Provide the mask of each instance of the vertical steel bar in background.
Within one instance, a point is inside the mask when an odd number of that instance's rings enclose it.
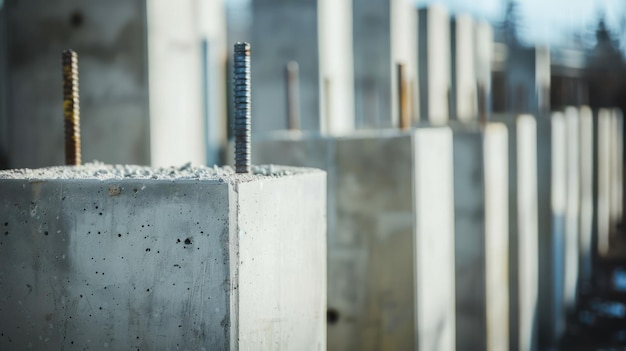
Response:
[[[299,64],[295,61],[289,61],[286,66],[286,80],[287,116],[288,118],[287,122],[288,130],[300,130],[300,102],[299,79]]]
[[[72,50],[66,50],[62,52],[63,83],[63,98],[65,137],[65,153],[66,165],[81,165],[81,160],[80,122],[79,94],[78,71],[78,60],[77,53]]]
[[[246,42],[239,42],[234,45],[234,127],[235,149],[235,167],[236,173],[250,173],[251,169],[251,99],[250,54],[250,44]]]
[[[408,81],[406,75],[406,65],[403,63],[398,63],[397,66],[398,99],[398,104],[399,124],[401,130],[406,130],[410,128],[410,124],[409,103]]]

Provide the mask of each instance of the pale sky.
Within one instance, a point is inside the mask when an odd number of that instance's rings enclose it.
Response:
[[[626,1],[622,0],[518,0],[523,29],[523,35],[526,40],[536,43],[554,43],[559,41],[565,33],[575,29],[579,31],[589,28],[595,28],[600,13],[606,14],[608,24],[611,29],[619,29],[621,18],[626,16]],[[421,6],[435,2],[443,4],[452,12],[467,12],[491,21],[501,21],[507,0],[417,0],[417,4]]]
[[[626,15],[626,0],[518,0],[522,22],[522,37],[530,43],[541,44],[558,44],[566,34],[574,29],[579,32],[594,29],[597,25],[599,13],[605,13],[610,30],[619,30],[621,22]],[[480,18],[495,22],[501,21],[507,0],[414,0],[419,7],[436,2],[445,5],[451,13],[466,12]],[[227,3],[236,4],[245,4],[251,0],[226,0]]]

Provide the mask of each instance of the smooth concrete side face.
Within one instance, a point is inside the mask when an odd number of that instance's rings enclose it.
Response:
[[[432,129],[416,129],[414,139],[414,169],[415,236],[416,292],[416,345],[418,350],[452,350],[455,346],[455,307],[454,256],[454,215],[452,131],[448,128],[434,128]]]
[[[501,124],[492,123],[487,125],[484,132],[471,126],[453,128],[454,164],[454,182],[455,262],[456,316],[456,341],[457,349],[480,350],[500,350],[508,348],[508,256],[508,144],[506,127]]]
[[[230,292],[237,295],[238,350],[326,350],[326,175],[320,171],[303,175],[238,184],[237,247],[230,245],[231,255],[238,256],[237,272],[238,276],[237,289]]]
[[[565,241],[565,266],[564,289],[564,298],[566,307],[570,312],[575,308],[577,291],[579,260],[579,230],[580,198],[580,164],[579,145],[580,141],[579,120],[579,114],[577,109],[573,107],[567,107],[565,113],[567,153],[566,178],[566,194]]]
[[[454,309],[452,253],[434,255],[435,250],[422,254],[422,264],[416,268],[417,250],[425,250],[427,246],[418,244],[435,239],[436,245],[452,245],[450,227],[452,223],[451,208],[439,203],[441,196],[447,201],[447,192],[451,191],[452,183],[445,180],[446,162],[451,162],[451,142],[448,129],[443,128],[403,133],[392,131],[361,133],[342,138],[298,137],[283,135],[270,140],[255,140],[254,145],[256,162],[322,167],[328,171],[328,308],[330,319],[328,323],[328,348],[332,350],[346,350],[415,349],[418,342],[427,345],[426,350],[437,349],[436,344],[454,346],[454,328],[448,312]],[[421,190],[426,185],[438,195],[428,195],[430,206],[421,203],[418,211],[414,203],[418,188],[413,178],[420,167],[423,173],[419,177]],[[446,333],[438,339],[432,324],[437,320]],[[423,228],[415,229],[416,218],[424,218]],[[433,265],[440,267],[436,272],[420,273]],[[414,160],[420,139],[422,156]],[[415,322],[427,320],[421,328]],[[424,305],[423,310],[416,307],[417,303]],[[439,147],[423,146],[430,143]],[[427,175],[434,180],[424,180]]]
[[[450,74],[450,29],[448,12],[444,7],[435,4],[423,9],[418,10],[418,53],[420,108],[419,120],[428,121],[434,124],[445,124],[449,119],[449,98],[451,81]]]
[[[579,154],[580,184],[579,227],[579,281],[588,282],[591,280],[593,264],[592,246],[593,218],[593,193],[594,175],[593,166],[594,130],[593,113],[589,107],[584,106],[579,109]]]
[[[484,163],[485,167],[486,201],[486,210],[485,214],[486,222],[485,234],[486,242],[486,278],[487,324],[487,349],[492,351],[507,349],[509,342],[509,280],[507,268],[509,264],[508,209],[507,210],[509,188],[508,161],[508,132],[505,126],[492,123],[487,125],[483,144],[485,155]]]
[[[0,300],[0,348],[5,349],[188,349],[199,350],[228,349],[325,349],[326,272],[325,217],[325,173],[314,172],[239,183],[186,180],[1,180],[0,189],[5,196],[0,200],[3,233],[0,242],[0,287],[5,292]]]
[[[251,2],[252,14],[252,23],[250,32],[252,37],[251,57],[253,70],[252,77],[252,85],[258,87],[252,89],[252,111],[255,121],[252,125],[253,133],[267,133],[271,131],[287,129],[285,69],[288,62],[293,60],[299,64],[300,119],[301,130],[320,131],[319,77],[318,0],[309,0],[293,2],[278,0],[260,0]]]
[[[233,194],[226,183],[203,185],[192,182],[185,183],[130,181],[87,181],[75,182],[51,181],[33,182],[4,179],[0,186],[4,195],[0,203],[3,234],[0,240],[0,286],[2,290],[0,327],[3,335],[0,339],[1,349],[125,349],[129,348],[152,349],[230,349],[231,331],[229,246],[231,235],[230,201]],[[109,195],[109,190],[120,186],[120,195]]]

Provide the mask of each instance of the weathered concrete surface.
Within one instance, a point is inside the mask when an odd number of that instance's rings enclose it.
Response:
[[[223,144],[225,133],[225,84],[218,83],[203,91],[201,52],[202,38],[210,44],[210,62],[206,63],[211,82],[219,81],[225,64],[223,35],[224,15],[221,1],[187,0],[173,3],[156,0],[99,0],[87,2],[76,0],[45,1],[37,0],[5,1],[2,11],[7,20],[6,53],[7,57],[6,104],[0,111],[6,123],[8,167],[37,167],[64,164],[60,54],[64,49],[73,48],[79,55],[79,79],[81,102],[81,127],[83,159],[119,163],[154,164],[158,165],[188,162],[203,163],[216,159],[216,143]],[[210,131],[206,131],[203,108],[205,98],[209,101]],[[208,146],[211,152],[208,158],[205,151]],[[210,143],[204,143],[208,132]]]
[[[510,262],[509,266],[510,318],[510,350],[536,350],[537,344],[538,251],[537,186],[537,131],[535,118],[530,115],[521,115],[517,116],[494,116],[494,120],[503,122],[507,125],[509,132],[509,226]]]
[[[475,30],[475,24],[473,19],[470,15],[464,14],[460,14],[452,18],[450,22],[451,87],[450,92],[450,118],[467,122],[477,119],[478,113],[477,86],[475,56],[476,45]]]
[[[554,112],[551,117],[543,117],[537,118],[538,225],[539,245],[538,332],[538,340],[540,349],[555,347],[565,331],[565,313],[563,285],[564,275],[564,254],[566,191],[566,133],[564,116],[562,112]]]
[[[418,70],[420,105],[419,112],[419,119],[437,124],[443,124],[449,120],[450,80],[450,29],[448,11],[440,5],[435,4],[418,10]]]
[[[37,171],[19,174],[0,173],[0,184],[0,221],[2,228],[0,242],[0,349],[149,349],[160,350],[183,349],[325,349],[325,338],[325,175],[321,171],[278,168],[257,170],[268,175],[240,176],[228,171],[199,168],[169,169],[158,172],[146,168],[131,170],[120,168],[113,172],[102,165],[92,170],[64,168],[52,175]]]
[[[453,125],[454,154],[455,230],[456,343],[458,350],[504,350],[509,347],[508,330],[509,317],[508,270],[508,152],[507,130],[504,125],[490,122],[483,131],[476,125]]]
[[[254,162],[279,163],[293,165],[313,165],[328,171],[328,348],[332,350],[375,350],[418,349],[427,350],[452,349],[454,345],[454,299],[452,177],[452,142],[449,128],[425,128],[402,134],[394,130],[361,132],[348,137],[329,138],[297,133],[277,133],[268,139],[254,141]]]
[[[417,50],[416,46],[417,28],[417,16],[410,3],[405,0],[352,0],[353,16],[353,33],[355,108],[356,124],[358,128],[386,128],[398,125],[399,120],[398,103],[398,96],[397,63],[404,63],[410,87],[414,111],[418,105],[417,94]]]

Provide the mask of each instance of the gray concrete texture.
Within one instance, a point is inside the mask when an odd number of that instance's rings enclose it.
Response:
[[[393,130],[365,131],[341,138],[328,138],[298,133],[275,133],[270,139],[255,139],[253,161],[258,162],[317,167],[328,171],[328,348],[332,350],[394,350],[398,349],[449,350],[455,346],[453,213],[452,174],[452,134],[448,127],[424,128],[404,133]]]
[[[0,111],[1,130],[6,139],[1,150],[8,167],[37,167],[63,164],[63,120],[61,70],[60,60],[62,51],[69,48],[76,50],[79,57],[79,76],[83,159],[90,160],[96,159],[112,163],[163,164],[181,163],[191,160],[197,163],[216,162],[216,145],[205,145],[205,113],[210,116],[211,140],[223,144],[225,136],[225,85],[221,83],[225,64],[224,19],[222,1],[187,0],[171,4],[157,0],[107,1],[101,0],[87,2],[76,0],[47,1],[35,0],[7,0],[0,12],[4,18],[6,55],[6,86],[0,90],[6,103]],[[202,63],[201,43],[205,39],[211,51]],[[210,111],[203,111],[204,98],[211,100]],[[206,74],[210,91],[204,90],[202,78]]]
[[[483,130],[477,124],[469,125],[453,124],[454,160],[455,283],[456,295],[456,350],[506,350],[509,346],[509,324],[508,239],[508,143],[507,128],[502,124],[489,122]]]
[[[91,165],[76,168],[64,167],[50,170],[0,171],[0,227],[0,291],[0,350],[49,349],[83,350],[126,349],[175,350],[258,349],[325,350],[326,268],[325,173],[312,169],[256,168],[257,175],[234,175],[232,170],[188,167],[157,170],[145,168]]]
[[[534,116],[528,115],[501,115],[494,116],[493,120],[505,123],[509,131],[509,235],[509,283],[510,303],[509,307],[510,319],[510,350],[536,350],[538,341],[537,316],[539,250],[538,245],[537,144],[537,124]]]

